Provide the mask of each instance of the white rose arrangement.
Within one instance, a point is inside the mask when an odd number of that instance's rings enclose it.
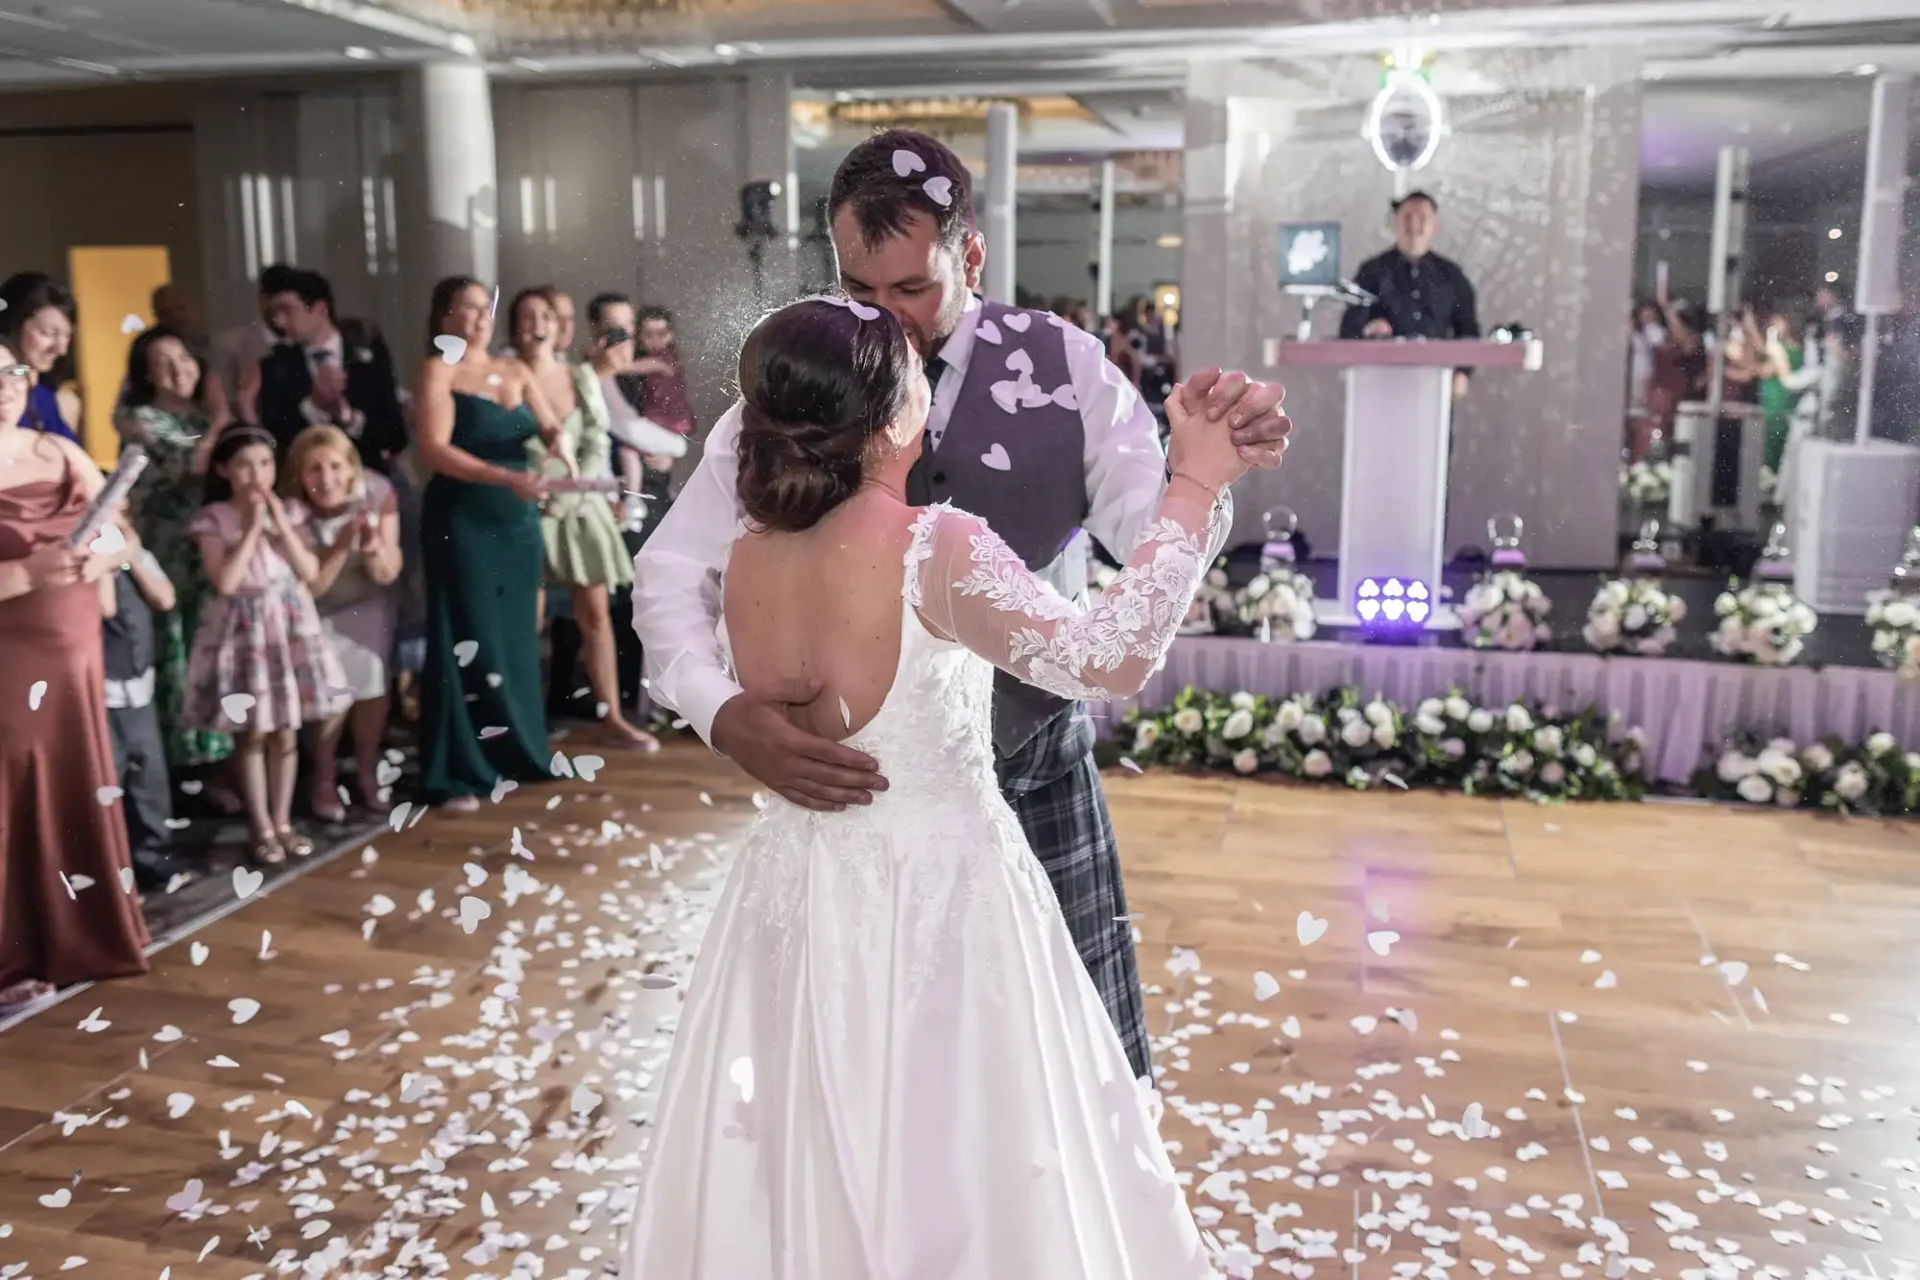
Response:
[[[1263,571],[1227,598],[1226,608],[1241,624],[1254,628],[1256,633],[1279,642],[1311,639],[1316,629],[1314,610],[1314,585],[1311,578],[1284,564]]]
[[[1755,735],[1741,735],[1727,744],[1695,778],[1695,790],[1715,798],[1781,808],[1816,808],[1847,815],[1896,816],[1912,815],[1920,805],[1920,753],[1903,752],[1891,734],[1877,731],[1856,747],[1832,739],[1799,747],[1784,736],[1762,741]]]
[[[1552,604],[1538,584],[1514,570],[1496,570],[1485,575],[1470,588],[1458,609],[1463,634],[1474,648],[1497,648],[1516,651],[1531,649],[1552,639],[1552,631],[1545,621]]]
[[[1620,487],[1634,504],[1642,506],[1657,506],[1667,503],[1671,491],[1673,472],[1671,463],[1664,461],[1654,462],[1641,459],[1621,468]]]
[[[1920,598],[1886,589],[1868,593],[1867,625],[1872,629],[1872,650],[1884,666],[1895,671],[1903,679],[1920,679]]]
[[[1818,616],[1781,581],[1758,581],[1736,591],[1722,592],[1715,601],[1715,612],[1721,621],[1711,640],[1716,651],[1731,657],[1751,660],[1760,665],[1790,665],[1804,650],[1804,638],[1815,630]]]
[[[1686,606],[1679,597],[1668,593],[1659,579],[1647,577],[1615,578],[1602,583],[1589,607],[1582,638],[1597,652],[1623,651],[1652,657],[1664,653],[1676,636],[1675,625],[1686,617]]]

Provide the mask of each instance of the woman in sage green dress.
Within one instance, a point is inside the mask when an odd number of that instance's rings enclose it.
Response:
[[[184,727],[180,717],[189,648],[205,604],[214,596],[197,545],[186,529],[202,505],[204,477],[212,450],[228,418],[215,378],[202,370],[180,333],[156,326],[140,334],[130,348],[125,394],[113,420],[124,445],[141,445],[148,453],[148,463],[129,497],[129,516],[144,545],[153,552],[175,587],[177,602],[173,611],[156,619],[156,701],[167,740],[168,763],[175,768],[194,768],[227,759],[234,747],[230,735]]]
[[[658,751],[659,742],[622,715],[610,592],[631,588],[632,569],[617,515],[618,493],[555,493],[547,499],[542,519],[547,584],[570,590],[573,616],[580,630],[580,649],[602,726],[604,745]],[[609,416],[599,383],[590,367],[568,364],[557,358],[555,344],[560,325],[555,291],[549,287],[522,291],[508,307],[512,343],[548,406],[562,419],[559,457],[537,440],[528,445],[536,472],[552,479],[570,463],[579,476],[595,479],[611,478]]]
[[[528,442],[537,436],[556,448],[562,435],[524,364],[490,356],[492,291],[467,277],[450,277],[435,286],[428,327],[434,341],[420,371],[417,395],[419,461],[431,477],[422,496],[421,551],[428,592],[427,655],[419,730],[422,782],[428,801],[469,813],[503,781],[528,782],[551,778],[539,655],[538,607],[544,558],[538,503],[547,495],[544,481],[529,469]]]

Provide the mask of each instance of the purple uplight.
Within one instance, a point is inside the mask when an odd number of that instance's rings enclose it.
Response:
[[[1416,580],[1391,577],[1382,579],[1369,577],[1362,580],[1357,589],[1353,608],[1364,630],[1379,635],[1397,636],[1418,633],[1424,626],[1432,613],[1432,595],[1427,585]]]

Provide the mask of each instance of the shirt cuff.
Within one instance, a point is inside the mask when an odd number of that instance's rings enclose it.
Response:
[[[712,737],[713,722],[721,706],[745,691],[720,669],[697,669],[686,672],[684,678],[674,678],[670,672],[668,678],[653,682],[659,696],[680,714],[710,748],[716,750]]]

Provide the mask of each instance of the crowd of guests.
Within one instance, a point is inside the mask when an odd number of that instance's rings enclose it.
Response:
[[[1729,325],[1723,365],[1723,403],[1755,405],[1764,422],[1763,474],[1774,491],[1784,493],[1794,440],[1848,430],[1852,412],[1848,399],[1858,364],[1859,324],[1831,286],[1816,289],[1810,306],[1747,304]],[[1662,287],[1654,298],[1636,305],[1630,325],[1626,455],[1632,461],[1661,456],[1672,438],[1675,419],[1683,403],[1709,399],[1712,345],[1718,339],[1711,321],[1690,303],[1670,298]]]
[[[77,533],[108,482],[79,443],[70,360],[74,298],[46,274],[20,274],[0,285],[0,650],[9,673],[0,728],[0,1015],[68,983],[142,971],[147,937],[135,889],[165,889],[195,871],[173,852],[175,780],[192,774],[211,807],[247,821],[249,860],[270,865],[314,851],[293,818],[302,774],[306,812],[326,824],[392,804],[402,731],[418,748],[420,800],[467,812],[516,783],[551,777],[540,634],[550,611],[570,610],[597,718],[596,746],[657,749],[621,694],[614,602],[631,586],[631,557],[664,510],[672,469],[695,429],[670,316],[610,292],[590,300],[579,340],[573,299],[551,286],[523,289],[502,308],[497,288],[462,277],[434,289],[415,370],[402,371],[377,328],[340,315],[322,275],[280,264],[259,275],[259,321],[219,335],[204,334],[183,291],[166,285],[153,296],[155,324],[136,337],[111,419],[123,450],[138,445],[146,461],[98,534]]]

